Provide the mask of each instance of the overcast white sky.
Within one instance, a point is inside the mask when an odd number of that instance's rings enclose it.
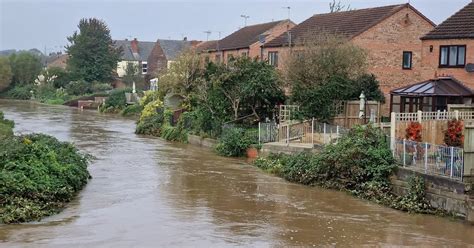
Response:
[[[244,21],[240,16],[244,14],[250,16],[248,20],[249,25],[273,20],[286,19],[288,15],[286,6],[291,6],[291,19],[298,24],[314,14],[327,12],[330,0],[200,0],[87,0],[0,0],[0,50],[9,49],[25,49],[36,48],[50,52],[59,50],[67,44],[67,37],[74,32],[80,19],[86,17],[95,17],[105,20],[111,30],[114,39],[136,38],[146,41],[153,41],[159,38],[166,39],[181,39],[186,35],[189,39],[206,40],[205,30],[213,31],[209,39],[218,39],[218,31],[222,31],[222,37],[231,33],[243,25]],[[411,4],[436,23],[441,22],[472,0],[410,0]],[[406,0],[341,0],[345,4],[349,4],[355,9],[395,4],[406,3]]]

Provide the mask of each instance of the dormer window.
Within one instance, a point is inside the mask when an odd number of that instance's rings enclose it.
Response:
[[[466,54],[466,46],[464,45],[455,45],[451,46],[440,46],[440,60],[439,67],[453,67],[462,68],[465,66],[466,60],[465,62]]]

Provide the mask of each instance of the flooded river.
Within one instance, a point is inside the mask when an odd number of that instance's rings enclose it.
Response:
[[[189,145],[169,143],[157,138],[142,137],[134,134],[134,121],[114,116],[59,106],[55,107],[30,103],[0,100],[0,110],[5,112],[6,118],[16,121],[16,133],[42,132],[52,135],[62,140],[74,142],[80,149],[97,157],[89,167],[93,178],[75,200],[60,214],[47,218],[40,222],[17,225],[0,225],[0,247],[217,247],[240,246],[264,247],[301,246],[431,246],[474,246],[474,226],[462,222],[439,217],[407,214],[354,198],[344,193],[288,183],[281,179],[261,172],[240,159],[230,159],[217,156],[210,151]]]

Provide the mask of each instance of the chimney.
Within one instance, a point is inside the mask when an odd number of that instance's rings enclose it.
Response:
[[[138,42],[137,38],[134,38],[131,42],[131,47],[132,53],[138,53]]]

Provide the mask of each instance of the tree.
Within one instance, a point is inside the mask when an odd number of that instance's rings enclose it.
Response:
[[[127,62],[127,65],[125,71],[125,75],[123,76],[123,80],[128,87],[131,87],[133,83],[134,82],[141,85],[144,79],[140,72],[138,64],[131,62]]]
[[[254,116],[257,121],[268,115],[276,104],[284,101],[284,93],[281,86],[281,82],[274,68],[266,63],[245,57],[240,57],[230,62],[227,66],[222,66],[219,74],[213,78],[214,83],[218,85],[221,92],[226,97],[232,108],[233,116],[234,120],[250,115]]]
[[[350,5],[347,6],[343,4],[339,1],[333,0],[333,1],[329,3],[330,11],[330,13],[340,12],[343,11],[347,11],[351,10]]]
[[[186,100],[184,101],[189,101],[192,93],[196,91],[196,87],[202,83],[202,79],[203,67],[201,63],[201,59],[199,55],[193,50],[186,50],[178,56],[178,58],[173,62],[168,70],[159,79],[159,84],[160,90],[164,94],[172,92],[176,94],[180,94]]]
[[[4,91],[6,89],[10,86],[12,78],[12,72],[11,67],[9,61],[6,57],[0,57],[0,92]]]
[[[68,60],[67,65],[71,72],[81,78],[89,82],[96,81],[105,82],[113,79],[113,74],[117,67],[117,63],[120,59],[121,53],[121,49],[115,47],[114,43],[111,37],[110,32],[105,22],[94,18],[88,19],[81,19],[78,26],[79,32],[75,31],[73,35],[67,38],[71,44],[66,47],[66,50],[70,57]]]
[[[33,84],[35,80],[40,73],[42,69],[42,65],[39,57],[28,52],[21,52],[23,53],[15,54],[11,55],[9,59],[10,61],[11,68],[13,75],[13,83],[16,85],[20,85],[25,86],[23,85]]]

